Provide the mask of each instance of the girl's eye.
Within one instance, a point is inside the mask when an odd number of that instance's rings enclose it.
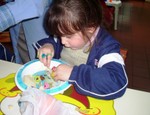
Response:
[[[73,36],[69,35],[67,36],[65,37],[67,38],[71,38]]]
[[[73,36],[69,35],[66,35],[61,37],[69,38],[69,39]]]
[[[72,38],[74,35],[75,34],[71,34],[69,35],[63,35],[62,37],[68,38]]]

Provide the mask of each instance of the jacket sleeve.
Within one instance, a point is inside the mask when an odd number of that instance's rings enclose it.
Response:
[[[22,21],[27,19],[31,19],[39,17],[43,14],[44,10],[44,4],[41,0],[37,1],[37,0],[36,1],[32,0],[16,0],[12,2],[10,2],[10,0],[6,2],[9,2],[1,6],[0,7],[0,32],[1,32],[14,25],[17,24]],[[37,7],[38,6],[40,7]]]
[[[72,73],[69,80],[70,83],[74,84],[75,88],[79,93],[97,98],[104,99],[114,99],[120,97],[124,94],[127,84],[127,79],[126,74],[124,68],[124,66],[118,63],[114,62],[110,62],[102,66],[101,68],[93,68],[92,66],[83,64],[79,66],[75,66],[73,69]]]
[[[3,6],[0,6],[0,32],[1,32],[5,30],[9,27],[13,25],[15,25],[15,21],[9,9],[8,10],[8,6],[7,8],[4,4]]]
[[[42,46],[47,43],[51,43],[53,45],[55,53],[54,52],[54,57],[53,58],[59,59],[60,58],[60,54],[62,50],[63,47],[59,38],[54,38],[53,36],[49,36],[49,38],[45,38],[36,42],[37,43],[33,43],[33,47],[37,50]]]

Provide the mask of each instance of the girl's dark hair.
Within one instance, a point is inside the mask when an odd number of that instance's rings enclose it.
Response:
[[[68,35],[74,34],[75,32],[80,31],[83,33],[86,33],[87,28],[93,27],[95,28],[101,25],[102,21],[102,11],[101,4],[99,0],[53,0],[52,4],[51,4],[46,16],[46,25],[47,29],[50,33],[50,34],[59,36]]]

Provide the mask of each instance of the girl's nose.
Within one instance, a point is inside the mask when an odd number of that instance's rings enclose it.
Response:
[[[63,45],[66,45],[67,41],[66,41],[65,37],[61,37],[61,41]]]

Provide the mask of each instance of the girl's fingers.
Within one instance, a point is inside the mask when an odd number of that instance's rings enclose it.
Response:
[[[46,66],[47,64],[46,53],[40,53],[39,58],[42,63]]]
[[[44,45],[40,48],[38,50],[37,56],[42,63],[46,66],[49,67],[50,65],[51,60],[54,54],[54,50],[52,45],[50,44],[46,44]]]
[[[49,53],[46,55],[47,65],[45,66],[49,67],[50,66],[51,58],[52,60],[52,55],[53,54]]]
[[[52,58],[52,54],[50,53],[44,53],[38,52],[38,55],[37,56],[44,65],[48,67],[50,66],[50,62]]]
[[[56,67],[55,66],[53,67],[52,68],[53,73],[55,70],[56,72]]]

